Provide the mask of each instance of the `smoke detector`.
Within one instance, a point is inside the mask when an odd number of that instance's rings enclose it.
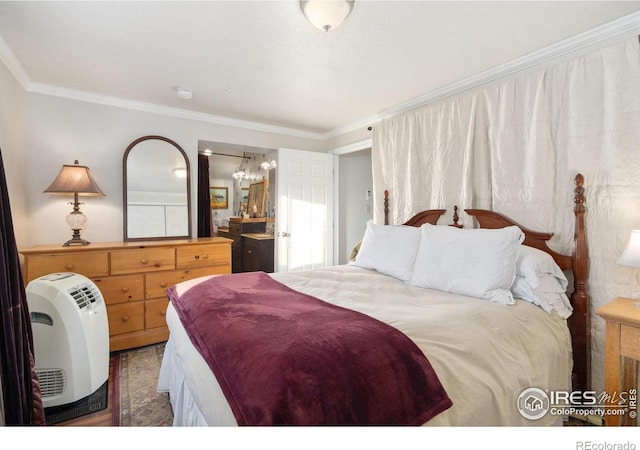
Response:
[[[193,94],[191,90],[186,88],[177,88],[177,96],[182,99],[191,99],[193,96]]]

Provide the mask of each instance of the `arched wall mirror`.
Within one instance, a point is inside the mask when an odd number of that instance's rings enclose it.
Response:
[[[160,136],[144,136],[132,142],[125,151],[123,161],[123,193],[124,241],[191,238],[191,221],[190,168],[187,155],[179,145],[170,139]]]

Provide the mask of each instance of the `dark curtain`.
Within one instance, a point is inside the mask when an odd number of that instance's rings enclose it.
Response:
[[[209,179],[209,157],[203,154],[198,154],[198,198],[197,202],[198,220],[198,237],[208,237],[212,236],[212,224],[210,200]]]
[[[0,225],[0,249],[2,253],[0,263],[1,272],[0,277],[0,375],[2,379],[2,393],[6,425],[45,425],[45,418],[39,384],[35,371],[35,363],[33,355],[33,337],[25,290],[23,282],[14,232],[7,186],[1,151],[0,154],[0,206],[2,214],[2,221]]]

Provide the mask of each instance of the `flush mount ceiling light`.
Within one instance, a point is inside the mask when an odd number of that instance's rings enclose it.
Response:
[[[177,88],[177,96],[182,99],[191,99],[193,96],[193,94],[191,90],[186,88]]]
[[[300,7],[306,18],[316,27],[327,32],[338,27],[350,13],[353,8],[354,0],[300,0]]]

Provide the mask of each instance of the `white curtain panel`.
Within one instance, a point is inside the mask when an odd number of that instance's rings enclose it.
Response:
[[[375,221],[383,224],[382,196],[385,189],[390,193],[390,223],[402,223],[422,209],[447,208],[447,213],[441,217],[439,224],[451,224],[454,205],[458,205],[461,222],[467,227],[474,227],[472,219],[462,212],[464,208],[492,209],[533,230],[556,233],[549,246],[563,253],[570,253],[573,245],[573,194],[575,174],[582,173],[585,178],[587,215],[586,220],[590,262],[588,291],[592,299],[592,389],[604,389],[604,322],[594,311],[620,295],[640,299],[640,270],[617,265],[616,261],[624,249],[631,230],[640,228],[640,46],[637,37],[624,42],[520,77],[436,103],[384,121],[374,128],[372,153]]]

